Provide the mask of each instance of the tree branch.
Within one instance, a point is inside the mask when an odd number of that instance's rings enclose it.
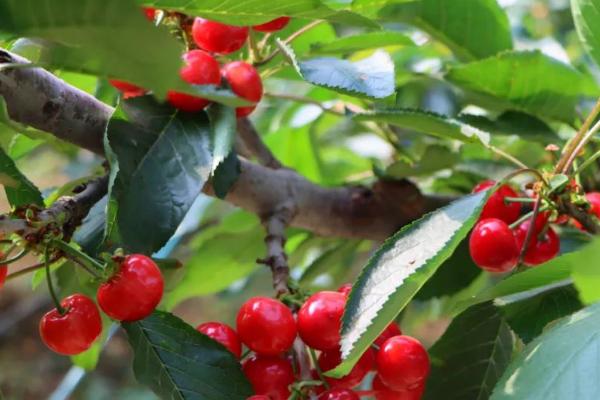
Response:
[[[424,197],[410,181],[379,181],[372,188],[352,187],[324,188],[311,182],[295,172],[284,168],[272,169],[240,159],[241,173],[225,199],[231,203],[263,217],[269,215],[284,204],[292,203],[295,211],[289,225],[313,231],[316,235],[383,240],[400,227],[420,217],[423,213],[443,204],[443,199],[437,198],[430,200]],[[114,109],[100,102],[93,97],[69,85],[41,68],[0,68],[0,94],[6,101],[10,117],[17,122],[30,125],[103,156],[103,136],[105,128]],[[0,49],[0,67],[5,63],[27,63],[22,58]],[[215,195],[212,187],[208,183],[202,191],[209,195]]]
[[[279,160],[277,160],[270,150],[264,143],[252,123],[246,118],[241,118],[237,120],[237,129],[238,135],[247,151],[252,155],[256,157],[260,164],[270,168],[277,169],[283,167]]]

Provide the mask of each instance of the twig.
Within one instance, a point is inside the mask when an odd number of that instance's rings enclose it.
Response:
[[[598,130],[600,130],[600,122],[597,122],[581,139],[569,157],[563,169],[563,173],[566,173],[573,163],[575,159],[583,149],[584,147]]]
[[[575,136],[568,142],[563,151],[563,153],[556,166],[554,172],[556,173],[560,172],[565,173],[570,166],[569,161],[573,159],[576,155],[575,151],[586,134],[594,121],[600,112],[600,98],[597,102]]]
[[[238,134],[243,144],[242,153],[246,151],[257,158],[260,163],[265,166],[274,169],[278,169],[284,167],[281,163],[264,143],[252,123],[246,118],[239,118],[237,124]]]

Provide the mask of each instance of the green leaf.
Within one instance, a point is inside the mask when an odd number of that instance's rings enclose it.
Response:
[[[210,175],[213,163],[210,127],[206,113],[181,113],[170,107],[158,104],[148,95],[123,102],[109,122],[106,138],[109,152],[114,153],[115,159],[110,163],[113,173],[117,171],[110,191],[111,201],[106,230],[109,236],[116,235],[114,228],[116,227],[122,245],[128,250],[149,254],[161,248],[173,234]],[[111,223],[114,212],[116,226]]]
[[[317,278],[324,274],[331,274],[335,275],[336,269],[347,269],[354,259],[361,241],[353,240],[345,240],[334,247],[326,251],[310,264],[303,273],[299,281],[301,286],[310,284]]]
[[[13,160],[0,148],[0,183],[4,188],[6,195],[11,206],[15,207],[23,205],[32,204],[43,206],[44,202],[41,194],[38,188],[22,174],[16,166]]]
[[[217,104],[213,104],[206,110],[210,121],[211,133],[211,138],[213,153],[212,171],[214,172],[230,153],[236,136],[237,122],[236,116],[234,108],[224,106]]]
[[[446,79],[469,92],[481,97],[482,104],[486,102],[495,107],[513,109],[532,114],[539,117],[555,119],[572,124],[576,117],[576,107],[579,97],[586,94],[587,80],[584,75],[568,65],[537,51],[524,51],[522,52],[505,52],[497,56],[467,64],[450,67],[446,75]]]
[[[496,308],[492,303],[485,303],[470,308],[454,319],[444,334],[429,351],[432,362],[432,369],[426,387],[425,400],[449,399],[456,400],[481,400],[488,399],[495,385],[508,365],[511,359],[514,342],[513,336],[508,326]]]
[[[409,37],[402,33],[391,31],[382,31],[378,32],[372,32],[343,37],[326,43],[317,43],[311,46],[311,53],[318,54],[339,54],[350,53],[364,50],[377,49],[387,46],[414,46],[414,42]]]
[[[570,254],[570,264],[572,268],[572,275],[575,285],[579,292],[581,300],[586,304],[594,303],[600,300],[600,273],[596,267],[600,260],[600,240],[596,239],[590,244],[586,246],[581,250],[575,253]]]
[[[279,40],[278,44],[301,77],[312,84],[323,87],[345,94],[363,96],[376,99],[388,97],[394,93],[395,86],[394,77],[394,65],[388,53],[384,51],[377,51],[371,56],[355,62],[346,60],[327,57],[319,58],[298,62],[292,49]]]
[[[231,188],[237,180],[241,172],[240,162],[235,151],[231,151],[229,155],[219,164],[213,174],[212,185],[216,196],[221,199],[224,199]]]
[[[399,179],[407,177],[426,176],[430,175],[440,170],[450,168],[460,160],[459,154],[453,152],[445,146],[433,145],[426,148],[424,152],[417,163],[411,164],[403,160],[396,161],[386,169],[386,175]]]
[[[16,134],[12,139],[8,150],[8,154],[13,160],[17,160],[25,156],[39,146],[44,143],[44,140],[34,139],[22,134]]]
[[[582,305],[578,298],[578,294],[574,287],[570,286],[552,288],[531,297],[506,303],[505,301],[496,303],[501,306],[501,312],[515,333],[526,343],[530,342],[542,333],[544,329],[549,323],[553,321],[571,314],[582,308]]]
[[[244,400],[253,394],[251,386],[242,373],[239,361],[221,344],[200,333],[180,319],[169,313],[155,311],[152,315],[141,321],[130,323],[123,323],[123,327],[127,333],[129,341],[134,351],[134,372],[137,380],[153,389],[156,394],[164,399],[191,400]]]
[[[493,392],[490,400],[513,400],[522,399],[533,400],[566,399],[591,400],[597,399],[600,388],[600,371],[597,367],[598,351],[600,340],[597,329],[600,324],[600,304],[594,304],[566,318],[532,342],[514,359]]]
[[[391,21],[396,22],[400,19],[422,29],[449,47],[457,57],[463,60],[470,60],[484,58],[512,48],[512,41],[510,25],[507,15],[496,0],[463,0],[459,2],[443,0],[418,0],[385,7],[379,11],[378,17],[384,21]]]
[[[490,138],[489,133],[480,130],[458,120],[437,114],[418,110],[400,109],[391,109],[387,110],[379,110],[354,115],[354,120],[359,121],[374,121],[388,123],[406,129],[446,139],[452,139],[459,140],[463,142],[481,142],[485,144],[489,144]]]
[[[91,208],[88,214],[84,219],[80,227],[76,231],[73,238],[74,241],[79,244],[84,252],[90,255],[96,255],[96,254],[100,248],[104,234],[106,222],[106,210],[108,202],[108,196],[105,196]]]
[[[508,111],[503,113],[494,120],[489,119],[483,116],[466,114],[461,114],[458,119],[468,124],[481,130],[489,132],[493,135],[516,135],[523,139],[537,141],[545,144],[550,143],[554,143],[560,140],[556,132],[543,121],[530,115],[521,112],[513,111]]]
[[[571,0],[571,9],[576,28],[578,35],[586,50],[597,64],[600,65],[600,27],[597,22],[600,18],[600,0]]]
[[[466,196],[436,211],[405,227],[386,241],[369,261],[354,285],[346,306],[341,331],[341,347],[344,360],[338,367],[327,373],[333,376],[343,376],[348,373],[363,353],[385,328],[399,313],[445,260],[450,256],[475,223],[487,198],[487,191]]]

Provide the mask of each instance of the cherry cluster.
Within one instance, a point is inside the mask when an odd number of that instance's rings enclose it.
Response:
[[[341,320],[351,285],[344,285],[337,291],[319,291],[307,299],[298,310],[296,320],[290,308],[278,300],[265,297],[254,297],[245,302],[239,310],[236,321],[237,331],[225,324],[217,322],[202,323],[197,330],[219,342],[238,358],[242,358],[242,371],[251,383],[256,394],[247,400],[287,400],[294,389],[300,390],[305,387],[300,380],[298,362],[291,356],[291,350],[298,336],[316,357],[311,372],[313,381],[306,382],[312,394],[318,395],[318,400],[358,400],[361,395],[373,396],[379,400],[417,400],[421,398],[430,367],[427,351],[418,340],[402,334],[396,323],[390,324],[363,355],[348,375],[342,378],[327,377],[322,374],[341,364],[340,339]],[[363,392],[354,390],[372,370],[376,372],[372,385],[372,390]],[[242,357],[242,343],[249,349],[249,353]]]
[[[241,49],[248,40],[249,28],[228,25],[198,17],[194,19],[191,29],[191,36],[198,49],[192,49],[183,54],[184,65],[179,72],[182,80],[190,84],[220,86],[225,80],[232,92],[240,97],[254,103],[258,103],[262,99],[263,89],[261,77],[253,66],[243,61],[233,61],[220,66],[215,56],[228,55]],[[207,99],[171,90],[167,95],[167,99],[171,105],[180,110],[188,112],[197,112],[203,109],[211,102]],[[124,94],[124,98],[130,98],[145,94],[145,89],[124,81],[113,79],[109,82]],[[253,30],[266,33],[275,32],[285,27],[289,23],[290,17],[281,17],[264,24],[253,26]],[[237,117],[244,117],[250,114],[257,106],[238,107],[236,111]],[[154,20],[156,12],[152,7],[144,9],[148,19]]]
[[[581,223],[564,215],[559,215],[547,210],[539,212],[535,219],[531,217],[520,222],[521,205],[518,201],[520,195],[508,185],[501,185],[489,198],[482,211],[479,221],[474,228],[471,234],[469,243],[470,253],[473,260],[479,267],[490,272],[499,273],[511,271],[517,266],[521,253],[523,253],[522,262],[527,266],[537,266],[550,260],[557,256],[560,250],[560,239],[551,224],[564,224],[569,223],[582,230]],[[590,212],[600,218],[600,193],[591,192],[585,196],[590,205]],[[476,192],[486,190],[496,185],[495,181],[488,180],[480,183],[472,191]],[[522,251],[530,229],[532,230],[528,243],[527,248]]]
[[[120,258],[114,274],[105,282],[100,285],[97,291],[97,301],[102,311],[112,319],[129,322],[143,319],[152,313],[162,298],[164,285],[163,278],[160,270],[151,258],[140,254],[134,254]],[[75,355],[89,349],[102,332],[102,323],[99,310],[93,300],[82,294],[73,294],[62,301],[58,306],[44,315],[40,322],[39,329],[42,340],[51,350],[64,355]]]

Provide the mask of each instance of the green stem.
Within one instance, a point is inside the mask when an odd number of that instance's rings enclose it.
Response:
[[[507,175],[500,181],[498,185],[502,185],[502,184],[506,183],[514,178],[519,175],[528,173],[534,175],[548,187],[548,183],[542,174],[538,171],[534,169],[530,168],[523,168],[518,170],[517,170]]]
[[[250,58],[250,62],[253,63],[258,63],[262,61],[260,56],[261,52],[256,43],[254,31],[251,28],[248,37],[248,43]]]
[[[53,246],[64,252],[67,257],[72,260],[77,262],[78,261],[86,267],[92,270],[100,272],[102,274],[105,270],[103,265],[96,260],[91,257],[83,252],[71,246],[67,243],[61,240],[54,240],[51,242],[52,246]]]
[[[531,212],[527,213],[511,224],[509,226],[510,229],[514,229],[527,220],[532,218],[534,214],[532,210]],[[547,205],[543,205],[545,206],[540,207],[539,212],[547,211],[550,207]]]
[[[46,269],[46,275],[48,288],[52,299],[56,307],[56,308],[60,315],[64,315],[67,311],[62,306],[57,296],[53,286],[50,268],[49,255],[49,247],[47,244],[44,250],[44,265]]]
[[[529,169],[529,167],[515,157],[492,145],[486,144],[483,145],[489,150],[501,157],[511,162],[520,168],[525,169]]]
[[[329,389],[329,385],[327,381],[325,379],[322,371],[318,363],[318,359],[314,350],[315,349],[309,348],[309,353],[314,367],[320,380],[322,381],[324,386],[328,389]]]
[[[582,163],[574,170],[573,174],[578,175],[584,170],[594,163],[599,157],[600,159],[600,150],[596,152]]]
[[[29,252],[29,250],[25,249],[23,249],[20,253],[15,256],[14,257],[3,260],[0,261],[1,264],[3,265],[7,265],[12,263],[22,258],[28,254]]]
[[[542,199],[543,198],[539,197],[534,205],[533,212],[531,217],[534,222],[530,224],[523,243],[523,246],[520,252],[517,265],[521,265],[523,263],[523,259],[528,249],[529,244],[533,236],[535,228],[535,221],[539,212]]]
[[[505,197],[504,200],[505,202],[510,203],[535,203],[537,199],[529,198],[509,197]]]
[[[8,275],[6,278],[7,281],[27,274],[33,272],[37,270],[45,267],[45,262],[43,263],[39,263],[23,269],[19,270]],[[56,258],[50,261],[51,264],[59,260]]]

